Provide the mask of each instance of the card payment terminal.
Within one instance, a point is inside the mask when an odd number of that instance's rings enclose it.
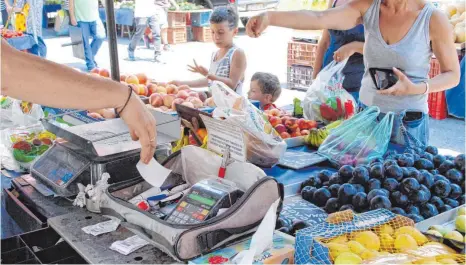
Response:
[[[236,187],[227,184],[216,179],[211,179],[207,180],[203,180],[193,185],[186,195],[180,200],[174,210],[170,214],[167,219],[168,222],[179,224],[194,224],[202,222],[217,215],[219,209],[224,208],[228,208],[234,204],[240,196],[244,193]]]

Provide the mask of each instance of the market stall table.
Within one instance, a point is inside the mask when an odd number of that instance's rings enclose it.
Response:
[[[46,47],[41,37],[38,37],[38,41],[40,44],[36,43],[34,39],[33,35],[25,33],[22,36],[11,38],[6,39],[7,42],[13,47],[18,50],[22,51],[27,50],[29,53],[44,57],[46,56]]]

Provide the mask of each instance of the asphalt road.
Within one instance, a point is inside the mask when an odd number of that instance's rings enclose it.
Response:
[[[125,60],[127,56],[127,50],[128,38],[119,38],[118,47],[120,68],[122,73],[145,73],[151,78],[161,81],[194,79],[200,77],[188,71],[186,66],[195,59],[198,63],[208,67],[210,63],[212,53],[216,50],[214,44],[193,42],[182,44],[172,45],[172,51],[164,54],[165,64],[156,64],[151,62],[153,51],[145,48],[142,41],[140,46],[136,51],[136,57],[140,59],[134,62]],[[252,39],[248,37],[241,30],[235,41],[236,45],[244,49],[247,55],[248,65],[246,73],[246,79],[243,89],[244,93],[248,92],[250,78],[256,71],[269,72],[277,75],[284,88],[286,87],[287,73],[287,43],[294,34],[291,30],[276,28],[270,28],[260,39]],[[444,152],[454,154],[458,152],[465,153],[465,121],[451,118],[441,121],[430,119],[430,144],[441,148]],[[72,56],[72,47],[61,47],[62,44],[70,42],[69,37],[55,37],[53,33],[49,28],[46,32],[46,42],[48,49],[48,59],[74,68],[85,69],[85,62]],[[305,92],[284,89],[276,105],[284,105],[292,103],[293,98],[297,97],[302,99]],[[104,42],[96,60],[100,67],[109,69],[109,60],[108,43]]]

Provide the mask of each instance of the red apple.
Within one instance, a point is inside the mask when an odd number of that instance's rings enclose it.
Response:
[[[139,73],[137,74],[136,75],[136,76],[139,82],[139,84],[146,84],[148,80],[147,76],[145,76],[147,75],[143,73]]]
[[[110,77],[110,72],[106,69],[100,69],[99,74],[101,75],[99,76],[106,77],[108,77],[106,78]]]
[[[176,110],[175,104],[176,106],[176,104],[180,104],[184,103],[184,99],[180,98],[175,98],[172,103],[172,109],[175,110]]]
[[[175,98],[174,95],[164,95],[163,99],[164,105],[165,106],[168,108],[172,107],[172,104]]]
[[[282,124],[278,124],[278,125],[274,127],[276,131],[280,134],[284,132],[288,132],[287,131],[286,127]]]
[[[157,93],[153,93],[150,97],[149,100],[150,104],[154,107],[159,107],[164,105],[163,99],[161,95]]]
[[[177,98],[187,99],[189,96],[187,91],[183,90],[179,90],[177,94],[176,95]]]
[[[289,133],[285,132],[281,132],[283,133],[280,133],[280,135],[282,139],[286,139],[291,137]]]

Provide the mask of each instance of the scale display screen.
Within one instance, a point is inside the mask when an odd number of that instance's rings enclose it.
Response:
[[[89,163],[89,161],[72,153],[63,147],[59,145],[55,145],[34,164],[33,170],[45,177],[54,183],[59,186],[64,186],[72,179],[78,174],[82,172]]]

